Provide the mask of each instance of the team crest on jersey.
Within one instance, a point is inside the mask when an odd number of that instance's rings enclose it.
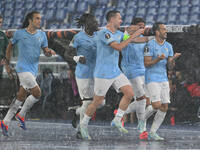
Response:
[[[168,48],[164,48],[167,52],[168,52]]]
[[[39,42],[41,42],[41,38],[39,37],[37,38]]]
[[[106,39],[110,39],[110,37],[111,37],[109,33],[106,33],[105,36]]]

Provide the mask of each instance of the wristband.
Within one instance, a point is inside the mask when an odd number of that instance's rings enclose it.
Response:
[[[76,63],[78,63],[80,58],[81,57],[85,57],[82,55],[78,55],[80,56],[74,56],[73,59]]]
[[[124,42],[126,40],[129,39],[130,36],[128,34],[124,34],[123,39]]]

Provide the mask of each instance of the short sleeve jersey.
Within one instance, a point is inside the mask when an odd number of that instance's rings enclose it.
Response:
[[[119,60],[119,52],[111,47],[110,44],[113,42],[121,43],[123,36],[123,32],[122,32],[118,30],[113,33],[106,28],[105,28],[97,32],[97,52],[96,65],[95,69],[94,76],[98,78],[102,78],[109,79],[117,77],[119,74],[120,76],[121,71],[119,68],[118,64]]]
[[[37,75],[38,69],[39,60],[41,48],[49,46],[48,45],[47,38],[45,32],[38,30],[37,31],[35,34],[31,34],[24,29],[20,29],[15,32],[12,40],[11,41],[12,44],[17,44],[19,51],[18,62],[17,60],[16,71],[19,72],[30,72],[35,76]]]
[[[96,41],[97,41],[96,37],[96,33],[95,32],[93,36],[88,36],[84,31],[80,31],[80,32],[76,34],[72,41],[72,47],[76,48],[77,52],[77,55],[83,55],[86,59],[86,64],[82,64],[78,62],[76,68],[75,73],[76,77],[84,79],[85,77],[85,79],[89,78],[93,78],[93,76],[96,60],[96,53],[97,45]]]
[[[129,43],[127,47],[125,47],[122,51],[122,57],[121,66],[122,70],[127,77],[129,79],[133,79],[139,76],[144,76],[145,72],[144,61],[144,49],[145,43]]]
[[[149,67],[146,67],[145,76],[145,81],[146,83],[153,82],[163,82],[168,81],[166,65],[167,65],[168,57],[172,56],[174,55],[172,45],[169,43],[165,41],[162,45],[158,44],[154,38],[153,40],[149,41],[148,44],[149,49],[148,50],[144,52],[144,56],[151,56],[153,61],[156,58],[163,53],[165,55],[165,59],[161,60],[157,63]]]

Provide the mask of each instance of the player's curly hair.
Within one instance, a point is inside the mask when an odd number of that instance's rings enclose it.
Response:
[[[83,27],[85,27],[89,22],[89,21],[93,19],[95,17],[91,14],[89,13],[85,13],[79,18],[74,19],[76,20],[76,23],[78,28]]]
[[[78,28],[82,27],[83,29],[84,27],[85,32],[89,35],[93,35],[94,32],[98,31],[98,22],[95,17],[95,16],[89,13],[84,13],[80,18],[76,18],[76,23]]]

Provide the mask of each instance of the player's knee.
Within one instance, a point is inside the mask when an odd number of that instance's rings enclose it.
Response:
[[[168,108],[169,107],[167,107],[162,110],[165,112],[167,112]]]
[[[130,91],[126,93],[125,93],[124,97],[125,96],[127,100],[131,101],[133,99],[134,95],[133,91]]]
[[[30,90],[31,94],[32,95],[37,99],[39,99],[41,96],[41,90],[39,86],[37,86],[35,87]]]
[[[152,103],[152,107],[155,109],[159,109],[161,106],[161,102],[157,101],[159,102],[154,102]]]
[[[41,95],[41,92],[33,95],[36,99],[40,99]]]
[[[18,92],[17,95],[17,99],[20,101],[24,101],[26,99],[26,95],[22,94]]]
[[[97,107],[96,108],[100,106],[104,100],[104,97],[98,97],[94,98],[94,100],[92,102],[92,104],[95,106],[93,107]]]
[[[39,99],[41,96],[41,90],[39,89],[33,92],[32,93],[33,96],[37,99]]]
[[[133,99],[134,95],[133,91],[131,86],[127,85],[128,86],[123,86],[125,87],[121,88],[122,93],[124,94],[124,98],[127,100],[131,101]]]
[[[168,108],[168,104],[162,104],[160,110],[164,112],[167,112]]]
[[[99,100],[99,101],[94,102],[94,104],[96,108],[100,106],[102,104],[103,100]]]

